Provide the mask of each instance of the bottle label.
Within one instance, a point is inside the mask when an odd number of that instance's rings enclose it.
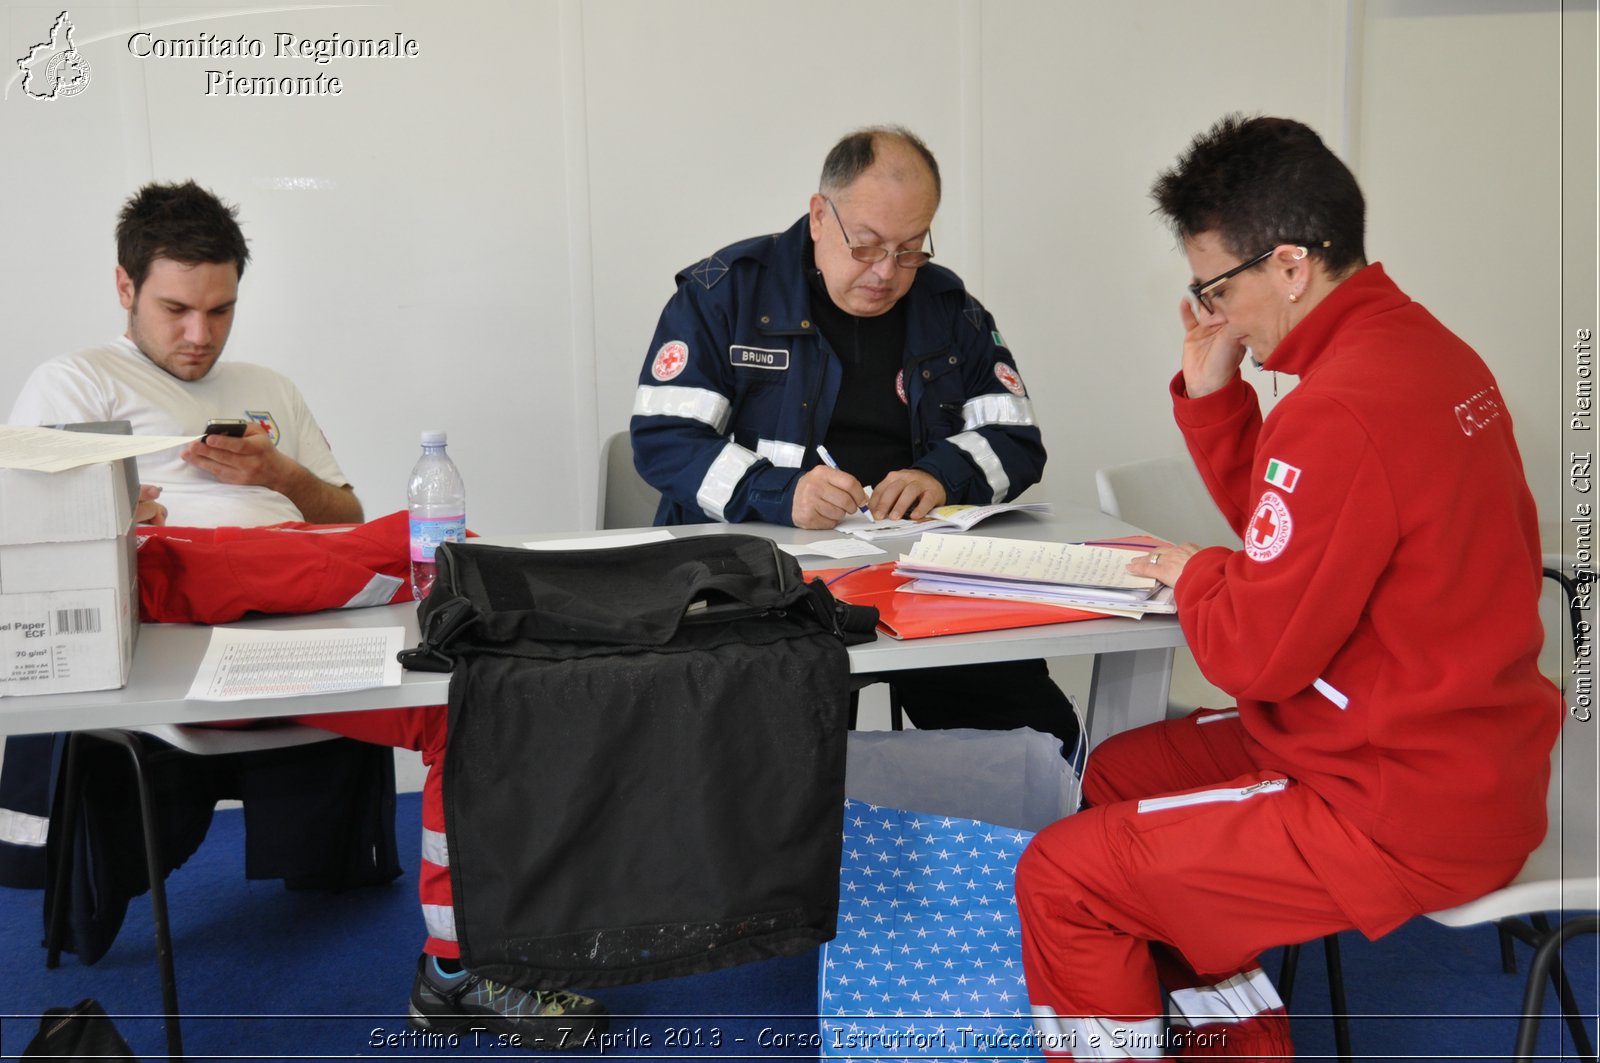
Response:
[[[433,563],[438,545],[444,542],[464,542],[466,527],[464,515],[438,518],[414,517],[410,518],[410,559],[415,562]]]

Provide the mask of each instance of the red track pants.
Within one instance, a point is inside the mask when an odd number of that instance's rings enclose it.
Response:
[[[296,721],[370,743],[420,751],[427,770],[422,796],[422,836],[419,893],[427,936],[424,952],[444,958],[459,958],[460,952],[455,932],[453,902],[445,824],[442,772],[447,728],[447,706],[439,705],[418,708],[307,715]]]
[[[1090,807],[1040,832],[1019,861],[1016,877],[1026,979],[1038,1034],[1047,1057],[1084,1060],[1228,1057],[1237,1060],[1290,1058],[1293,1052],[1281,1000],[1255,959],[1264,948],[1312,939],[1354,926],[1375,939],[1420,912],[1443,909],[1481,895],[1511,879],[1521,863],[1462,864],[1394,855],[1379,848],[1308,787],[1252,762],[1235,713],[1204,710],[1183,719],[1159,723],[1112,737],[1091,752],[1082,790]],[[1172,997],[1169,1027],[1160,987]]]

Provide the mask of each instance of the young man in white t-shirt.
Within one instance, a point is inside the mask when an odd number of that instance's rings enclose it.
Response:
[[[22,425],[128,420],[134,433],[195,437],[196,443],[139,458],[140,477],[146,486],[146,517],[186,526],[252,526],[300,520],[316,523],[361,522],[362,508],[298,390],[286,377],[262,366],[219,360],[233,323],[239,281],[250,254],[233,209],[192,182],[145,185],[123,207],[117,228],[116,292],[129,317],[125,334],[109,343],[45,362],[28,378],[12,410],[9,423]],[[201,435],[212,419],[248,420],[244,436]]]
[[[126,334],[107,344],[48,361],[30,376],[10,415],[13,425],[128,420],[135,434],[195,437],[196,442],[138,459],[142,482],[161,500],[145,499],[146,516],[181,526],[254,526],[300,520],[316,523],[361,522],[362,508],[298,391],[284,376],[258,365],[218,361],[228,336],[248,250],[232,209],[191,181],[180,185],[146,185],[127,202],[118,221],[117,291],[129,318]],[[447,717],[442,706],[305,716],[298,721],[372,743],[420,750],[429,769],[422,796],[423,854],[418,883],[428,937],[417,967],[408,1013],[413,1026],[430,1031],[485,1029],[523,1046],[552,1048],[585,1044],[607,1027],[607,1010],[599,1001],[567,991],[537,992],[506,986],[462,969],[455,933],[441,772]],[[251,421],[244,436],[200,435],[216,417]]]

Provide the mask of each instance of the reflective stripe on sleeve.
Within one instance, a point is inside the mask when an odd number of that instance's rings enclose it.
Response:
[[[1349,697],[1333,687],[1323,679],[1319,678],[1313,682],[1313,687],[1327,699],[1341,710],[1347,710],[1349,702]]]
[[[376,574],[359,592],[339,608],[362,608],[388,604],[404,581],[399,577]]]
[[[725,520],[724,510],[738,484],[748,469],[760,459],[758,455],[730,441],[725,446],[711,465],[697,492],[696,501],[700,508],[717,521]]]
[[[756,453],[761,457],[765,458],[775,466],[785,468],[801,468],[806,448],[798,444],[774,440],[760,439],[758,443]]]
[[[1165,1022],[1158,1018],[1128,1021],[1097,1017],[1058,1016],[1049,1006],[1035,1004],[1031,1006],[1034,1026],[1039,1036],[1039,1049],[1048,1054],[1069,1055],[1072,1060],[1158,1060],[1163,1058]]]
[[[49,817],[30,814],[10,809],[0,808],[0,842],[21,846],[40,847],[45,846],[48,836]]]
[[[1032,405],[1030,398],[1004,394],[983,394],[968,400],[963,407],[964,429],[970,430],[988,425],[1012,425],[1031,426],[1035,424]]]
[[[998,503],[1006,500],[1010,485],[1008,477],[999,458],[987,440],[978,432],[966,431],[949,437],[948,441],[966,452],[979,467],[991,488],[992,500]]]
[[[425,861],[441,867],[449,867],[449,861],[447,837],[444,832],[430,830],[424,827],[421,833],[421,858]]]
[[[1213,1023],[1240,1023],[1266,1011],[1283,1008],[1280,996],[1264,971],[1258,967],[1250,971],[1243,972],[1215,985],[1171,990],[1170,996],[1173,1007],[1172,1022],[1193,1027]]]
[[[671,416],[699,421],[711,427],[717,434],[725,432],[730,410],[730,402],[728,398],[714,391],[700,388],[642,385],[637,388],[632,414],[636,416]]]

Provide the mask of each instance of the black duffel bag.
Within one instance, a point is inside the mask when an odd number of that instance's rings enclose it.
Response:
[[[441,546],[435,585],[419,608],[423,644],[401,656],[409,668],[451,669],[444,793],[457,934],[464,965],[480,975],[529,989],[607,986],[701,972],[814,947],[835,935],[849,681],[846,642],[871,637],[876,612],[836,603],[821,582],[805,583],[797,563],[765,539],[742,534],[714,534],[606,550],[532,551],[467,543]]]

